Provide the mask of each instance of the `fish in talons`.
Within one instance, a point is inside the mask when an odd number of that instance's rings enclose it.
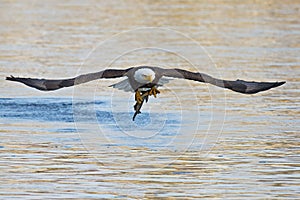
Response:
[[[161,92],[154,86],[150,90],[146,91],[141,91],[137,90],[135,94],[135,98],[136,104],[135,102],[134,108],[135,112],[133,116],[133,121],[134,121],[136,116],[142,112],[140,111],[144,102],[144,101],[148,102],[149,96],[153,96],[152,95],[156,98],[158,96],[155,96]]]

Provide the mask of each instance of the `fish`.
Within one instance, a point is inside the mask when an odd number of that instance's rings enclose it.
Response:
[[[134,106],[135,114],[134,112],[133,118],[132,120],[134,121],[136,116],[142,112],[140,111],[145,100],[147,104],[149,97],[149,91],[141,91],[142,100],[141,104],[140,102],[139,104],[137,100],[136,103]]]

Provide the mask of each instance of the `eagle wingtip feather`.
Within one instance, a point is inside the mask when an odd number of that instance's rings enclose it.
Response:
[[[8,77],[7,76],[5,80],[10,80],[11,81],[15,80],[15,77],[11,75]]]
[[[276,88],[278,86],[280,86],[286,83],[286,81],[282,81],[280,82],[276,82],[275,86],[276,84]]]

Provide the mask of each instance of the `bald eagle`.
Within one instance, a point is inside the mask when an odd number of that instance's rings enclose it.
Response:
[[[144,100],[148,101],[148,96],[152,95],[155,97],[160,92],[157,88],[168,82],[168,77],[174,78],[185,79],[207,83],[220,87],[229,89],[239,93],[252,94],[267,90],[284,84],[286,81],[278,82],[261,82],[238,80],[240,79],[234,81],[218,79],[204,73],[194,72],[181,69],[164,69],[159,67],[147,66],[139,66],[137,67],[133,67],[126,69],[107,69],[99,72],[84,74],[73,78],[65,79],[45,79],[29,78],[13,77],[15,76],[6,77],[6,80],[20,82],[26,85],[40,90],[47,91],[56,90],[64,87],[68,87],[81,84],[98,79],[107,78],[127,77],[127,78],[115,84],[111,85],[111,87],[130,92],[135,92],[136,105],[134,107],[136,112],[133,118],[139,113]]]

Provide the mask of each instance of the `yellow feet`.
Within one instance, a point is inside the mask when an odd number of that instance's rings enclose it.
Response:
[[[143,100],[143,96],[142,98],[140,91],[137,90],[135,93],[135,99],[138,104],[141,104]]]
[[[160,92],[156,87],[152,87],[150,91],[148,93],[149,96],[153,95],[156,99],[156,95],[160,93]]]
[[[138,104],[141,104],[144,98],[152,95],[156,98],[158,96],[156,95],[160,93],[160,92],[156,87],[152,87],[151,90],[150,90],[146,92],[141,92],[137,90],[135,93],[135,99]],[[148,99],[147,97],[147,99],[146,102]]]

